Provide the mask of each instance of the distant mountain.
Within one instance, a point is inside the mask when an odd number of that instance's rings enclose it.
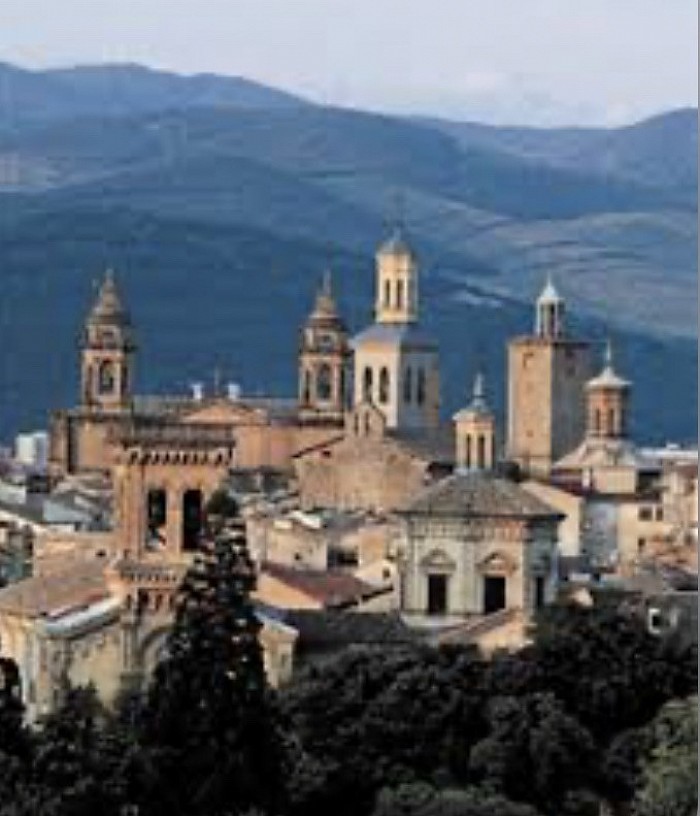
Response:
[[[273,109],[295,107],[308,104],[297,96],[239,77],[226,77],[209,74],[182,76],[131,64],[85,66],[39,71],[30,71],[0,62],[0,128],[12,130],[34,123],[70,119],[83,116],[120,116],[138,113],[172,111],[201,107],[217,107],[243,109]]]
[[[637,124],[615,129],[591,128],[571,128],[547,129],[516,127],[496,127],[475,123],[454,122],[432,119],[423,121],[453,137],[465,148],[481,147],[496,148],[516,156],[579,172],[629,179],[645,185],[678,187],[697,193],[698,109],[681,109],[650,118]]]
[[[0,69],[0,90],[11,86],[23,122],[0,130],[0,348],[13,351],[0,357],[0,434],[25,413],[36,416],[60,399],[71,400],[72,340],[86,305],[87,282],[111,264],[123,275],[144,336],[143,388],[184,388],[188,379],[225,358],[246,387],[293,390],[295,335],[323,267],[338,269],[345,308],[354,327],[370,319],[372,253],[391,223],[401,214],[421,259],[427,320],[443,344],[448,409],[460,402],[475,358],[489,361],[494,390],[502,397],[503,345],[509,333],[528,329],[532,302],[546,275],[553,274],[579,330],[597,337],[613,332],[634,368],[640,427],[657,438],[693,436],[697,417],[697,123],[689,111],[674,112],[618,130],[504,128],[377,115],[310,104],[243,80],[182,78],[129,65],[33,73],[7,67]]]

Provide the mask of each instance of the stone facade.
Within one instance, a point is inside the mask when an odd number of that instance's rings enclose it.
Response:
[[[552,601],[556,592],[557,526],[562,518],[557,512],[512,483],[484,473],[455,474],[426,490],[401,513],[404,523],[404,533],[401,545],[401,576],[400,609],[409,619],[462,619],[487,615],[506,610],[520,610],[529,615],[535,608]]]
[[[586,426],[585,384],[591,376],[590,347],[588,343],[569,338],[565,332],[563,309],[564,303],[549,284],[537,302],[536,331],[534,336],[515,338],[508,345],[508,411],[507,456],[525,471],[540,476],[547,476],[553,463],[570,451],[582,439]]]

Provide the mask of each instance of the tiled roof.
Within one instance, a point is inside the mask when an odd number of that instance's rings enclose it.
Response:
[[[497,518],[535,518],[558,519],[562,517],[558,511],[541,501],[513,482],[490,474],[480,473],[453,474],[427,489],[401,511],[409,515],[422,515]]]
[[[108,597],[109,593],[105,576],[105,562],[101,559],[97,559],[73,565],[64,571],[43,576],[35,576],[8,586],[0,590],[0,612],[35,618],[50,616],[86,605]]]
[[[330,571],[322,571],[303,569],[298,569],[267,561],[262,567],[261,571],[321,603],[326,608],[339,608],[353,605],[378,593],[377,588],[365,583],[349,573],[338,570]]]
[[[452,426],[445,426],[431,431],[416,431],[406,430],[388,431],[386,435],[420,458],[436,463],[453,464],[455,453],[454,432]]]

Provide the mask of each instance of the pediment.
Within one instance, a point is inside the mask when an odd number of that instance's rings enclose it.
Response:
[[[478,565],[481,572],[488,575],[507,575],[516,571],[518,567],[517,561],[511,556],[500,551],[497,551],[490,554],[484,559]]]
[[[436,548],[430,551],[421,559],[420,563],[421,567],[425,570],[444,572],[453,572],[456,568],[456,562],[443,550]]]

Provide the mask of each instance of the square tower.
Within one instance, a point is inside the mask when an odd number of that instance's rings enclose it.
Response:
[[[535,335],[513,339],[508,345],[508,408],[507,453],[509,459],[517,463],[524,471],[533,475],[547,476],[553,463],[576,447],[585,434],[586,424],[586,406],[585,387],[592,374],[589,342],[567,338],[564,326],[564,303],[549,281],[537,302]]]

